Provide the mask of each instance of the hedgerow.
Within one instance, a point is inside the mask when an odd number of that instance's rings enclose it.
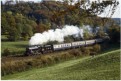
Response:
[[[5,62],[2,62],[1,67],[1,72],[2,76],[9,74],[14,74],[12,73],[24,71],[34,67],[43,67],[53,64],[57,63],[64,60],[69,60],[67,59],[78,57],[87,55],[96,54],[98,51],[99,53],[100,47],[99,45],[94,45],[96,46],[91,47],[93,46],[87,47],[83,47],[79,49],[74,49],[66,51],[68,52],[64,52],[57,54],[51,54],[51,55],[49,54],[45,55],[41,55],[35,58],[33,57],[34,58],[29,58],[29,56],[26,60],[24,56],[21,60],[11,60],[7,61],[7,58]],[[9,53],[9,52],[10,51],[6,52]],[[22,60],[23,59],[25,60]]]

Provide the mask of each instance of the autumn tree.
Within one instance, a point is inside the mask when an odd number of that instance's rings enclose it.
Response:
[[[46,31],[47,30],[51,29],[62,28],[64,24],[80,26],[85,25],[91,25],[91,26],[94,30],[98,25],[98,27],[102,27],[101,29],[103,30],[105,26],[106,22],[108,18],[102,18],[97,16],[103,13],[106,7],[110,6],[112,12],[110,16],[108,17],[111,17],[115,11],[119,2],[115,0],[111,0],[105,1],[100,2],[100,0],[94,1],[92,3],[88,2],[91,0],[79,0],[75,3],[74,4],[74,0],[63,0],[62,2],[60,1],[47,1],[45,0],[38,3],[30,2],[24,2],[20,1],[16,3],[18,4],[10,4],[9,0],[4,6],[4,4],[0,5],[3,7],[1,8],[2,14],[2,22],[1,24],[2,34],[6,34],[11,38],[15,37],[15,40],[19,40],[19,38],[22,38],[26,40],[30,38],[31,37],[33,33]],[[92,38],[89,33],[85,33],[86,40]],[[96,34],[100,37],[102,36],[103,32],[101,31]],[[15,34],[19,36],[21,37],[17,37],[12,33],[10,32],[16,32]],[[110,35],[112,35],[111,33]]]
[[[36,22],[32,20],[27,18],[28,17],[25,17],[21,14],[14,14],[10,11],[6,12],[8,13],[2,13],[2,17],[3,15],[2,19],[1,28],[2,26],[1,30],[2,28],[2,34],[6,34],[8,38],[8,40],[12,41],[16,41],[21,39],[22,38],[27,40],[27,39],[33,35],[33,31],[34,33],[37,25]]]
[[[115,43],[119,43],[120,41],[120,26],[116,25],[112,25],[109,29],[108,32],[110,39],[111,42]]]

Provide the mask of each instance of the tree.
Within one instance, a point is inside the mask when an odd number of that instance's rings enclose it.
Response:
[[[84,37],[82,37],[86,40],[91,39],[93,38],[93,34],[92,34],[87,31],[84,32]]]
[[[104,37],[105,35],[105,33],[103,29],[99,29],[97,33],[96,34],[97,37],[100,38]]]
[[[6,19],[6,13],[2,13],[1,18],[1,34],[8,34],[8,31],[9,25]]]
[[[12,28],[9,32],[8,39],[11,41],[15,41],[19,40],[21,35],[20,34],[16,28]],[[10,33],[10,31],[11,31],[11,32]]]
[[[48,30],[49,29],[45,24],[41,23],[38,25],[38,32],[43,32]]]
[[[33,34],[31,25],[27,24],[25,24],[23,28],[22,36],[24,40],[28,40],[30,36],[31,37]]]
[[[20,36],[20,34],[16,27],[16,24],[14,16],[12,14],[8,13],[7,16],[7,18],[6,18],[8,22],[9,26],[8,30],[7,28],[8,32],[8,39],[11,41],[15,41],[19,40]]]
[[[39,3],[23,2],[22,1],[18,2],[16,0],[17,4],[10,4],[11,1],[9,1],[5,4],[6,5],[2,4],[2,21],[1,25],[2,29],[2,34],[8,34],[9,36],[10,38],[14,38],[10,36],[16,36],[10,31],[14,31],[18,33],[20,37],[27,39],[34,33],[38,32],[42,32],[52,28],[56,29],[58,27],[62,28],[65,24],[81,26],[87,24],[91,25],[94,29],[97,26],[104,26],[106,22],[102,20],[102,22],[101,19],[101,18],[96,15],[98,15],[104,12],[105,8],[108,6],[110,6],[112,13],[110,16],[113,14],[118,4],[119,4],[118,1],[114,0],[106,1],[98,2],[101,0],[93,1],[90,5],[89,1],[91,0],[86,1],[88,0],[79,0],[75,3],[72,6],[72,4],[74,0],[63,0],[63,2],[57,1],[43,1]],[[86,39],[90,39],[91,37],[89,33],[85,33],[85,35]],[[97,33],[99,33],[99,36],[101,36],[103,32],[101,31]],[[101,21],[101,23],[99,22]],[[106,19],[107,21],[107,18]],[[17,38],[18,40],[18,37]]]
[[[110,39],[111,42],[115,43],[119,43],[120,41],[120,26],[114,25],[110,27],[108,32]]]

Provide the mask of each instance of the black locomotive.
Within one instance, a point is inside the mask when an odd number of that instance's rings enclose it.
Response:
[[[29,46],[26,48],[25,55],[29,56],[30,55],[35,55],[42,54],[50,52],[52,52],[56,51],[69,49],[82,47],[83,46],[93,45],[94,44],[103,42],[105,39],[101,38],[97,38],[99,39],[87,40],[83,41],[79,41],[68,43],[57,44],[47,45],[35,45]]]

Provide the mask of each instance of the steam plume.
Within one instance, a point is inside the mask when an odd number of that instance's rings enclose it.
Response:
[[[80,29],[79,27],[71,25],[72,26],[66,25],[61,29],[49,30],[42,33],[37,33],[33,35],[35,36],[32,36],[29,42],[29,45],[33,45],[44,44],[50,41],[54,41],[63,42],[64,41],[64,37],[66,37],[72,35],[76,35],[80,34],[81,37],[83,37],[83,29]]]

